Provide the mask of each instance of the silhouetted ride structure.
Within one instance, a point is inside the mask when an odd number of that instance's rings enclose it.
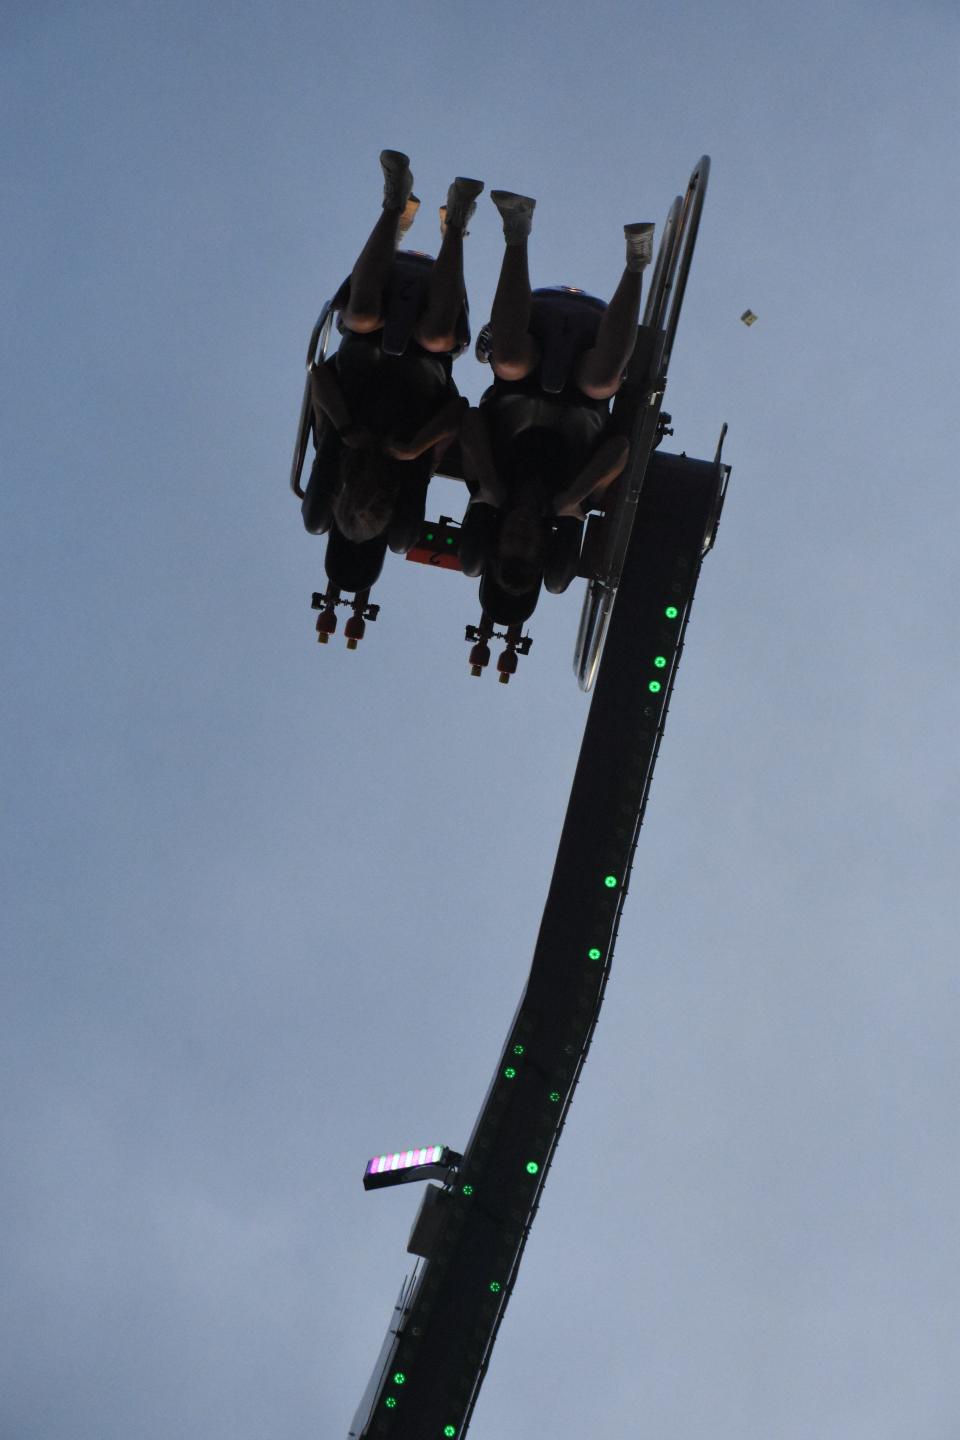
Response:
[[[633,359],[614,406],[629,420],[630,457],[603,510],[588,517],[579,573],[588,581],[573,663],[581,689],[594,690],[529,976],[494,1069],[492,1080],[462,1154],[440,1146],[373,1157],[363,1178],[366,1188],[434,1177],[424,1194],[407,1247],[418,1261],[401,1288],[383,1346],[349,1432],[350,1440],[461,1440],[466,1433],[600,1012],[634,857],[703,558],[713,545],[730,471],[720,458],[725,426],[713,460],[697,460],[657,449],[669,426],[661,404],[710,169],[704,156],[668,212]],[[455,569],[456,524],[447,518],[424,526],[413,558]],[[292,477],[297,490],[310,427],[308,400],[302,416]],[[523,648],[523,635],[505,635],[508,676]],[[472,633],[474,669],[491,635],[482,623]],[[315,363],[329,316],[322,316],[312,338],[308,364]]]

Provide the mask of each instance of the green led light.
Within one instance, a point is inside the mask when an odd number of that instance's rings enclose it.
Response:
[[[658,655],[654,660],[654,666],[659,669],[665,668],[667,663],[666,657]]]
[[[393,1383],[399,1386],[405,1384],[406,1376],[404,1372],[399,1371],[394,1373],[393,1378]]]
[[[447,1440],[452,1440],[456,1435],[456,1428],[452,1425],[446,1425],[444,1428],[443,1433]]]
[[[448,545],[453,545],[453,536],[447,536],[445,542]]]
[[[395,1397],[389,1395],[385,1402],[386,1407],[392,1409],[396,1407],[397,1401]]]
[[[552,1103],[558,1103],[561,1097],[560,1092],[556,1091],[550,1092],[549,1098]]]
[[[650,692],[655,694],[660,692],[662,687],[659,681],[650,681],[648,688]]]
[[[435,537],[434,531],[427,531],[425,537],[427,541],[433,541]]]
[[[604,879],[604,884],[608,889],[616,888],[617,884],[617,877],[609,873]]]
[[[504,1074],[505,1078],[511,1079],[515,1078],[517,1072],[514,1067],[510,1066],[505,1069]]]
[[[533,1161],[529,1161],[526,1165],[526,1172],[531,1175],[536,1175],[539,1170],[539,1166],[537,1162]]]
[[[521,1044],[516,1044],[513,1048],[513,1054],[517,1056],[522,1056],[525,1052],[525,1047]]]
[[[493,1280],[495,1281],[490,1282],[489,1287],[490,1292],[495,1294],[499,1293],[501,1289],[501,1285],[499,1281]]]
[[[462,1194],[468,1197],[474,1194],[474,1187],[470,1184],[465,1184],[462,1188]]]
[[[664,612],[667,619],[676,619],[679,613],[677,607],[670,605],[665,608]]]
[[[596,947],[591,947],[588,952],[588,957],[592,962],[601,959],[602,953],[600,949]]]

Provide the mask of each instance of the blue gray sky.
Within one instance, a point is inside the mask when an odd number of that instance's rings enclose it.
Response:
[[[725,419],[733,477],[717,547],[704,568],[601,1021],[470,1432],[727,1440],[949,1440],[960,1427],[957,1113],[956,436],[958,17],[945,3],[684,4],[359,4],[7,3],[0,25],[4,562],[0,1414],[2,1440],[293,1440],[346,1434],[405,1271],[414,1192],[362,1193],[363,1162],[380,1149],[466,1139],[526,976],[587,706],[569,672],[579,593],[540,606],[533,651],[510,688],[468,677],[462,625],[478,616],[471,585],[394,560],[377,590],[382,614],[358,653],[313,644],[309,596],[322,575],[322,543],[306,535],[285,484],[309,330],[377,215],[381,146],[408,149],[424,205],[411,241],[434,248],[434,210],[455,172],[537,195],[533,277],[609,294],[622,264],[622,222],[662,217],[702,152],[714,171],[667,392],[679,449],[709,456]],[[467,273],[476,324],[486,317],[501,252],[496,215],[484,198],[468,239]],[[479,399],[484,372],[469,358],[456,367],[463,393]],[[435,502],[459,514],[452,485]]]

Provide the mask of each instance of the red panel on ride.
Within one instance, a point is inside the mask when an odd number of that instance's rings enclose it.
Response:
[[[439,568],[454,570],[461,570],[461,563],[459,557],[459,526],[451,522],[448,517],[443,517],[436,523],[426,522],[422,525],[419,537],[406,553],[406,559]]]
[[[406,559],[442,568],[453,570],[461,570],[461,564],[458,556],[454,553],[437,551],[435,548],[416,545],[406,552]]]

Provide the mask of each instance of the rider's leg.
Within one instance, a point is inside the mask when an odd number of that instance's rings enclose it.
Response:
[[[458,176],[449,189],[445,210],[440,251],[430,273],[425,307],[418,319],[414,333],[417,341],[427,350],[439,353],[449,352],[457,348],[457,327],[466,298],[463,271],[463,239],[467,224],[475,209],[475,197],[483,190],[482,182]]]
[[[400,152],[383,150],[380,159],[384,174],[384,195],[382,212],[359,255],[351,273],[349,301],[341,317],[347,328],[359,333],[367,333],[379,329],[383,325],[382,304],[383,294],[393,262],[397,242],[399,223],[411,196],[413,181],[407,157]]]
[[[652,225],[625,225],[627,248],[627,264],[613,298],[603,315],[594,346],[579,359],[575,382],[583,392],[592,398],[607,399],[619,389],[623,373],[635,346],[640,307],[643,271],[649,262],[652,252]]]
[[[491,364],[497,377],[506,380],[520,380],[529,375],[539,360],[539,348],[528,330],[532,306],[532,295],[529,276],[527,245],[535,202],[531,198],[493,190],[491,197],[503,219],[506,244],[491,316]]]
[[[613,298],[603,315],[594,346],[580,357],[576,372],[576,382],[581,391],[592,398],[605,399],[616,393],[628,361],[635,345],[641,298],[642,274],[625,270]]]

